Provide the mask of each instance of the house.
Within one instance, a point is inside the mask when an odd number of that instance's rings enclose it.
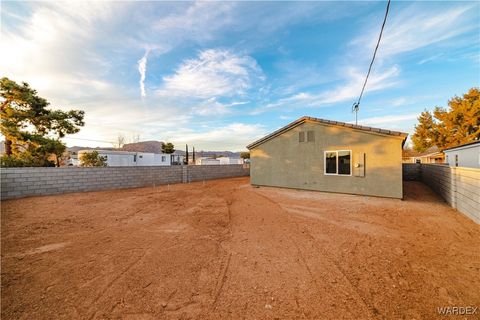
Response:
[[[270,186],[355,194],[399,198],[403,198],[402,179],[402,148],[407,137],[406,133],[387,130],[309,117],[303,117],[246,146],[250,151],[251,165],[250,172],[252,185]]]
[[[454,167],[461,167],[480,168],[480,140],[476,140],[471,142],[459,145],[455,147],[448,148],[443,150],[445,154],[445,162],[449,164],[449,166]]]
[[[68,166],[79,166],[80,164],[78,157],[78,156],[77,152],[66,152],[68,153],[65,165]]]
[[[220,161],[220,164],[224,165],[229,164],[243,164],[243,159],[239,158],[225,157],[220,157],[216,159]]]
[[[167,154],[160,154],[141,152],[120,151],[114,150],[79,150],[78,153],[78,158],[81,159],[81,154],[97,151],[100,156],[106,157],[107,161],[107,166],[163,166],[175,164],[180,161],[183,161],[183,156]]]
[[[220,160],[214,158],[206,157],[200,157],[195,160],[195,164],[198,165],[221,165]]]
[[[442,152],[435,146],[426,150],[425,152],[421,153],[416,152],[411,150],[405,150],[402,159],[403,163],[445,163],[445,154]]]

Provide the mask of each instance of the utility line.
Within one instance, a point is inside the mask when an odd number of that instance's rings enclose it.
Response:
[[[355,112],[355,123],[357,126],[358,120],[358,114],[360,102],[364,92],[373,64],[376,57],[376,55],[382,36],[383,32],[386,22],[389,11],[390,4],[391,0],[388,0],[385,14],[378,40],[375,48],[373,56],[371,62],[369,66],[368,72],[364,82],[363,85],[360,95],[357,101],[353,104],[352,108],[352,112]]]
[[[76,140],[89,141],[96,142],[107,143],[111,144],[115,142],[110,141],[98,140],[82,138],[70,137],[65,137],[62,139],[71,139]]]

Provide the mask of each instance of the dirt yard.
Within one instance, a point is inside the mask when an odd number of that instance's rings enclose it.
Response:
[[[480,227],[445,204],[424,185],[414,182],[405,183],[405,201],[399,200],[250,186],[247,177],[198,183],[127,190],[83,193],[3,201],[1,211],[1,319],[299,319],[438,319],[437,306],[480,306]],[[478,309],[475,318],[480,317]]]

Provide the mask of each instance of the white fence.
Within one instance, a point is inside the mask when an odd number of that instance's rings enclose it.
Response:
[[[480,169],[459,167],[450,167],[445,165],[427,164],[421,164],[421,180],[444,199],[451,206],[469,217],[480,225]]]

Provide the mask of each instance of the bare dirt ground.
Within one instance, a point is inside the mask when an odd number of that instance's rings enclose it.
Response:
[[[406,200],[399,200],[250,186],[247,177],[198,183],[127,190],[83,193],[3,201],[1,211],[1,319],[312,319],[438,319],[437,306],[480,306],[480,227],[445,204],[422,183],[410,182],[405,184]]]

